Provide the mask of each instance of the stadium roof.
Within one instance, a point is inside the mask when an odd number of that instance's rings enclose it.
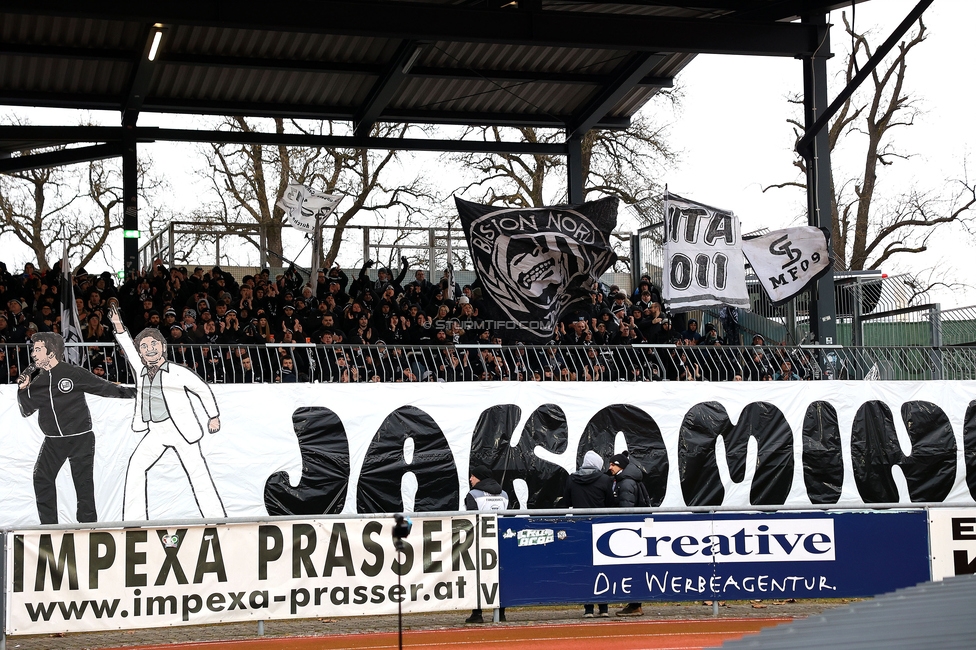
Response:
[[[322,0],[159,0],[151,3],[126,0],[0,0],[0,104],[121,111],[132,124],[140,111],[351,120],[357,136],[366,136],[376,121],[558,127],[577,135],[595,127],[620,128],[698,53],[809,56],[823,43],[826,27],[789,21],[851,4],[834,0],[622,0],[615,2],[583,2],[576,0],[357,0],[338,2]],[[2,148],[12,152],[30,143],[7,137]]]

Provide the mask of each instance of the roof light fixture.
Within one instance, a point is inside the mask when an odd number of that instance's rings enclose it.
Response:
[[[148,56],[148,61],[154,61],[158,52],[158,48],[161,40],[162,34],[161,30],[154,33],[152,42]]]

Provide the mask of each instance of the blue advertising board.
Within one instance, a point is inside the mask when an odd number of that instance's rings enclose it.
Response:
[[[579,517],[499,517],[500,588],[502,606],[563,603],[798,598],[861,597],[875,595],[929,580],[927,521],[924,511],[876,512],[807,512],[673,514]]]

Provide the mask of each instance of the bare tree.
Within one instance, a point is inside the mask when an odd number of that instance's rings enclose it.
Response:
[[[584,179],[584,196],[587,200],[604,196],[615,196],[628,205],[638,204],[659,193],[662,188],[657,179],[662,175],[666,164],[673,161],[675,156],[665,140],[665,127],[654,124],[646,114],[638,113],[627,130],[591,130],[584,136],[582,144],[582,163]],[[488,204],[500,204],[518,207],[538,207],[567,201],[566,176],[566,161],[563,156],[507,154],[470,154],[454,155],[455,160],[476,174],[477,178],[458,191],[464,193],[475,188],[482,188],[482,200]],[[502,141],[516,136],[519,141],[534,143],[558,143],[565,139],[564,132],[526,127],[519,128],[478,127],[468,131],[487,141]]]
[[[217,211],[227,223],[252,220],[266,229],[268,251],[279,258],[282,254],[282,231],[286,214],[276,203],[290,183],[302,183],[317,191],[341,194],[347,196],[330,219],[332,238],[324,246],[322,266],[330,266],[338,255],[344,230],[354,218],[365,213],[383,214],[387,209],[415,213],[432,194],[417,177],[405,184],[387,184],[388,172],[401,153],[397,151],[380,152],[358,149],[213,144],[207,154],[209,171],[220,201]],[[273,119],[275,133],[295,132],[318,135],[333,134],[336,126],[331,122],[323,122],[308,126],[293,120]],[[402,138],[409,127],[403,125],[376,124],[372,131],[373,137]],[[244,117],[230,117],[223,124],[229,129],[248,133],[256,131],[254,125]]]
[[[53,262],[61,257],[61,247],[55,244],[64,241],[70,236],[66,231],[71,220],[66,213],[70,206],[82,197],[74,179],[70,178],[63,168],[45,168],[0,175],[0,233],[10,233],[33,253],[38,268],[42,271],[49,270]],[[21,155],[27,155],[34,152],[25,150]],[[55,259],[48,260],[49,252]],[[58,147],[50,150],[59,150],[65,147]]]
[[[932,236],[944,231],[943,226],[957,224],[970,231],[974,222],[972,208],[976,202],[976,186],[965,177],[947,182],[946,187],[923,189],[913,186],[904,191],[886,195],[879,192],[880,174],[885,168],[910,157],[896,147],[894,139],[899,130],[913,125],[920,109],[919,100],[905,89],[909,53],[927,39],[927,32],[923,21],[919,20],[918,27],[899,44],[896,52],[875,69],[865,84],[867,91],[861,90],[846,101],[829,126],[829,148],[832,153],[841,145],[852,141],[862,145],[863,165],[859,174],[849,178],[839,178],[833,166],[831,180],[832,244],[837,265],[850,270],[879,269],[896,255],[926,252]],[[842,14],[845,29],[853,44],[843,72],[843,83],[849,83],[857,73],[860,59],[871,58],[873,50],[866,36],[855,32],[846,15]],[[771,186],[764,189],[793,186],[806,188],[805,182],[795,181]],[[803,124],[791,118],[798,141],[803,134]],[[798,157],[793,164],[806,176],[806,161]]]
[[[86,265],[99,255],[106,259],[111,253],[108,242],[111,233],[122,229],[122,205],[123,199],[121,165],[118,159],[57,167],[41,168],[0,175],[0,234],[10,234],[30,251],[39,269],[45,271],[61,258],[65,243],[72,258],[79,258],[79,266]],[[140,158],[138,178],[140,198],[147,204],[153,203],[154,194],[163,184],[153,175],[151,158],[144,156]],[[42,152],[61,151],[68,147],[60,145],[39,150],[25,150],[18,153],[22,156]]]

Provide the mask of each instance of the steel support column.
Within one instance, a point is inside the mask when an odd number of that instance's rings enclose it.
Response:
[[[568,196],[568,204],[575,205],[582,203],[584,199],[584,185],[582,155],[582,142],[583,134],[569,136],[566,141],[567,150]]]
[[[810,148],[805,153],[807,172],[808,222],[811,226],[822,227],[832,233],[831,186],[831,174],[828,129],[823,129],[814,139]],[[825,31],[823,41],[814,56],[803,58],[804,107],[805,127],[808,133],[828,105],[827,90],[827,59],[830,55],[829,31]],[[837,344],[834,277],[832,268],[818,280],[812,291],[810,303],[810,329],[816,342],[826,345]],[[803,17],[803,24],[827,27],[826,15]]]
[[[126,125],[123,130],[122,172],[123,180],[123,229],[127,231],[139,231],[138,206],[138,165],[136,129],[134,125]],[[139,240],[131,236],[126,236],[123,241],[123,264],[125,279],[131,277],[138,272],[138,252]]]

